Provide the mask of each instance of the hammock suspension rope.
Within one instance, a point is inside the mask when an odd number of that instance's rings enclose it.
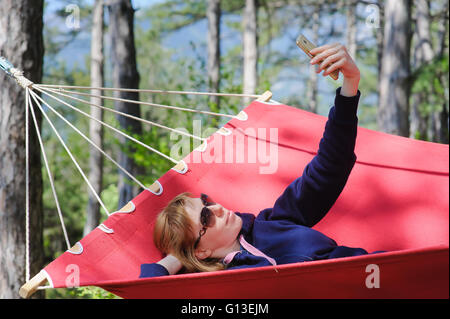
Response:
[[[70,122],[33,90],[35,90],[52,99],[93,120],[136,143],[176,164],[175,168],[181,163],[185,166],[182,170],[173,169],[181,174],[187,170],[187,165],[183,160],[178,161],[167,155],[153,148],[106,123],[96,118],[55,96],[57,95],[148,124],[156,126],[200,141],[205,144],[207,139],[175,129],[125,113],[79,98],[74,97],[68,94],[90,97],[95,97],[107,100],[123,102],[175,110],[242,120],[246,120],[246,115],[233,115],[167,105],[100,95],[85,93],[73,90],[94,90],[121,92],[132,92],[188,95],[251,98],[256,98],[260,101],[279,103],[270,99],[272,95],[268,90],[262,95],[185,91],[174,91],[138,89],[78,86],[37,84],[24,77],[22,71],[17,69],[4,57],[0,57],[0,68],[13,78],[22,87],[26,90],[25,100],[25,119],[26,125],[25,134],[26,188],[25,192],[26,200],[26,238],[25,275],[26,283],[30,282],[30,234],[29,175],[29,115],[30,111],[46,169],[62,229],[67,249],[71,250],[71,246],[65,225],[61,207],[59,202],[44,145],[33,107],[33,101],[45,118],[93,194],[107,215],[111,214],[92,185],[68,147],[41,105],[43,104],[67,124],[87,141],[131,179],[142,188],[156,194],[137,179]],[[38,285],[33,289],[47,289],[52,287]]]

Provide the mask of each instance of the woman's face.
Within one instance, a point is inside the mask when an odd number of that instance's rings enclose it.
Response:
[[[211,221],[209,226],[203,236],[202,235],[196,250],[197,258],[202,259],[209,257],[218,258],[223,258],[229,253],[240,248],[237,238],[242,226],[242,219],[233,212],[225,208],[219,204],[216,203],[208,206],[211,212]],[[205,206],[200,198],[190,198],[187,202],[185,208],[193,223],[194,236],[198,239],[199,232],[203,227],[200,220],[201,211]]]

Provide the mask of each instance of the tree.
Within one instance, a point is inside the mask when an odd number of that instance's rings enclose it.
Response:
[[[104,87],[104,82],[103,67],[104,63],[103,50],[103,38],[104,22],[103,17],[104,13],[103,6],[103,0],[96,0],[93,9],[93,19],[91,35],[91,67],[90,74],[92,87]],[[89,180],[97,193],[100,194],[102,190],[103,170],[103,155],[94,147],[90,146],[89,171]],[[87,234],[99,224],[100,218],[100,205],[95,196],[89,191],[89,198],[86,215],[86,222],[84,228],[84,235]],[[103,126],[96,121],[90,120],[89,127],[90,139],[103,150]],[[99,120],[103,120],[103,110],[91,105],[91,116]],[[103,99],[96,97],[90,97],[91,104],[101,105]],[[101,95],[102,91],[97,89],[91,89],[91,95]]]
[[[448,66],[449,62],[448,45],[449,18],[448,14],[449,10],[449,2],[445,0],[441,11],[439,20],[437,21],[438,25],[438,39],[435,51],[435,56],[434,58],[440,66],[437,71],[436,78],[438,78],[433,81],[438,85],[434,85],[433,95],[438,97],[436,104],[438,105],[437,110],[434,110],[432,118],[432,141],[449,144],[449,106],[448,89],[449,79]]]
[[[435,142],[448,143],[448,92],[448,57],[448,45],[446,36],[448,29],[448,1],[442,2],[435,2],[433,6],[434,14],[432,11],[430,2],[425,0],[415,1],[415,19],[416,21],[413,40],[414,44],[413,59],[412,90],[411,131],[410,136]],[[431,30],[435,30],[434,35]]]
[[[139,88],[139,81],[140,79],[136,64],[136,53],[134,41],[134,10],[130,0],[114,0],[108,2],[109,14],[109,29],[111,40],[111,55],[113,86],[120,88]],[[120,208],[137,195],[137,189],[131,184],[131,180],[120,170],[118,183],[119,195],[118,207]],[[134,149],[121,137],[119,140],[122,147],[119,156],[119,164],[132,174],[136,176],[139,172],[139,169],[131,155]],[[136,134],[140,135],[142,131],[141,123],[124,116],[117,116],[121,128],[131,134]],[[126,102],[114,101],[115,109],[121,112],[127,113],[136,117],[140,117],[140,105]],[[135,92],[115,92],[114,96],[119,98],[139,101],[139,93]]]
[[[318,73],[316,73],[316,67],[310,67],[309,74],[310,72],[310,76],[308,80],[308,89],[306,93],[309,111],[317,114],[318,102],[318,98],[317,94],[318,89],[317,84],[318,86]],[[319,41],[318,43],[319,38],[320,20],[320,13],[323,4],[321,0],[313,5],[312,26],[312,41],[315,45],[319,46]]]
[[[381,69],[380,82],[379,109],[378,107],[377,121],[379,129],[387,133],[405,136],[409,136],[409,112],[410,78],[410,33],[411,1],[407,0],[387,0],[385,6],[385,18],[383,52],[383,61]]]
[[[18,298],[19,289],[25,279],[26,231],[30,233],[30,276],[40,271],[43,265],[42,230],[42,186],[41,163],[39,145],[32,120],[29,124],[30,140],[29,146],[30,170],[29,180],[30,198],[30,218],[29,231],[25,226],[25,189],[26,185],[25,162],[25,90],[2,72],[0,76],[0,86],[2,90],[0,97],[0,209],[0,298]],[[0,55],[7,57],[16,67],[24,71],[24,75],[33,82],[40,83],[42,76],[42,67],[44,50],[42,33],[43,25],[43,0],[4,0],[0,7],[0,33],[8,36],[0,36]],[[38,115],[38,126],[42,122]],[[37,108],[34,113],[40,114]],[[41,297],[42,293],[35,296]]]
[[[434,55],[432,47],[430,31],[429,4],[427,0],[417,0],[415,3],[415,17],[416,21],[413,39],[415,43],[413,54],[413,67],[416,69],[431,61]],[[426,138],[427,134],[428,122],[429,114],[420,109],[427,98],[426,92],[422,91],[413,94],[412,97],[411,122],[410,134],[412,138],[416,137],[421,138]]]
[[[243,33],[243,94],[254,94],[258,83],[257,63],[258,59],[258,46],[257,13],[257,0],[246,0],[242,19]],[[250,102],[248,98],[244,100],[246,104]]]
[[[357,32],[356,21],[357,23],[356,10],[357,0],[346,0],[346,24],[347,22],[346,31],[346,40],[348,52],[353,59],[356,59],[356,52],[357,48],[356,41],[356,30]]]
[[[208,78],[208,88],[210,92],[219,92],[220,84],[220,19],[221,15],[220,0],[208,0],[207,10],[206,14],[208,22],[208,37],[207,41],[208,51],[207,66]],[[219,96],[214,96],[209,99],[214,104],[217,109],[219,108]]]

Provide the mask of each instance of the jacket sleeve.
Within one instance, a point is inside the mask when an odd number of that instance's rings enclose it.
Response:
[[[149,264],[141,264],[141,270],[139,278],[157,277],[169,275],[169,273],[167,269],[163,266],[157,263],[153,263]]]
[[[337,88],[334,106],[330,110],[324,133],[319,145],[318,153],[304,169],[302,176],[293,181],[276,201],[272,209],[262,211],[265,220],[289,220],[297,224],[312,227],[324,217],[336,201],[343,189],[356,160],[356,156],[354,152],[357,130],[357,108],[360,96],[360,90],[354,97],[346,97],[339,94],[341,88]]]

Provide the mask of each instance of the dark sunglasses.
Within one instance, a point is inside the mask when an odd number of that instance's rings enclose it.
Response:
[[[212,225],[212,218],[211,218],[213,214],[211,210],[206,206],[210,206],[215,204],[215,202],[207,195],[202,193],[200,197],[202,203],[205,207],[202,208],[200,215],[200,221],[203,227],[202,228],[199,232],[199,236],[195,242],[194,247],[195,248],[197,247],[201,238],[206,232],[207,227],[211,227]]]

